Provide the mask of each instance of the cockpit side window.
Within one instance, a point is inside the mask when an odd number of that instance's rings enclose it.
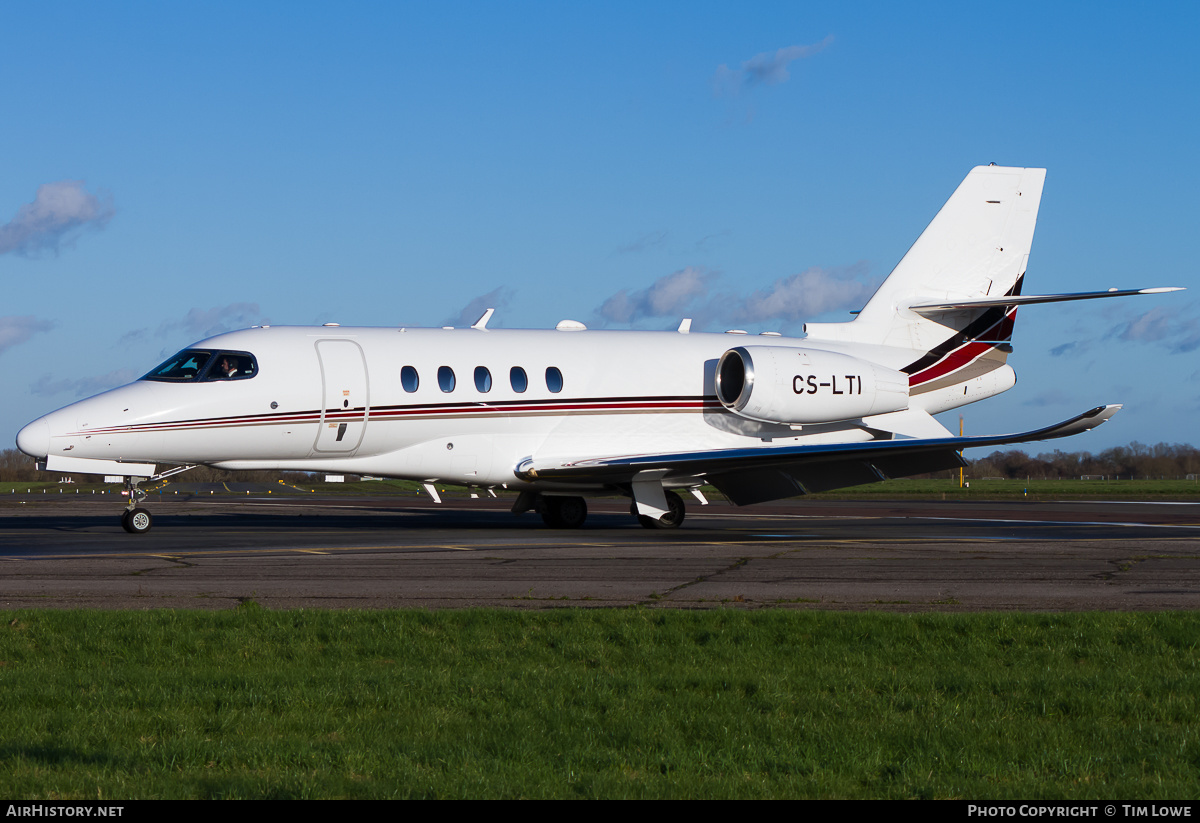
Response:
[[[213,355],[213,351],[188,349],[180,352],[158,366],[145,375],[142,379],[149,380],[173,382],[182,382],[199,380]]]
[[[257,368],[254,356],[244,352],[229,352],[221,351],[216,354],[204,378],[204,381],[246,379],[255,376]]]

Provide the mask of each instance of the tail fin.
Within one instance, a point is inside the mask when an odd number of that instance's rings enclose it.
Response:
[[[913,363],[914,369],[930,357],[934,363],[973,341],[1002,342],[1010,339],[1016,306],[960,308],[938,313],[914,313],[910,307],[935,301],[951,302],[977,298],[1019,295],[1030,251],[1045,175],[1044,169],[991,166],[974,167],[855,319],[844,323],[810,323],[804,328],[810,339],[867,343],[914,350],[922,354]]]

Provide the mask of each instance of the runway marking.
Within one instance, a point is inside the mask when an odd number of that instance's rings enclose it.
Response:
[[[898,516],[899,515],[861,515],[795,514],[750,514],[730,513],[726,514],[701,512],[687,514],[687,519],[795,519],[799,520],[818,519],[854,520],[863,519],[885,519]]]
[[[122,559],[150,557],[172,561],[199,556],[235,556],[292,553],[331,554],[358,551],[406,550],[401,553],[410,554],[432,551],[475,551],[476,549],[456,545],[438,544],[423,545],[397,544],[395,545],[341,546],[306,548],[291,546],[280,546],[257,549],[239,548],[204,550],[185,550],[172,555],[150,552],[132,552],[110,553],[40,554],[12,557],[0,556],[0,559],[23,560],[60,560],[118,558]],[[538,548],[525,543],[516,543],[505,545],[486,545],[486,549],[507,549]],[[564,544],[556,544],[545,548],[562,548]]]
[[[1200,526],[1185,524],[1159,524],[1139,522],[1083,521],[1067,521],[991,518],[964,518],[924,516],[902,518],[912,520],[929,520],[961,522],[1006,523],[1044,525],[1074,526],[1129,527],[1160,528],[1200,528]]]
[[[751,537],[784,537],[788,540],[796,540],[800,537],[814,537],[819,536],[814,534],[752,534]]]
[[[1081,500],[1076,502],[1093,504],[1140,505],[1154,505],[1195,506],[1200,505],[1200,502],[1176,501],[1135,501],[1113,500]],[[1070,502],[1068,501],[1055,501],[1058,502]]]
[[[620,535],[605,541],[568,540],[560,533],[541,531],[524,540],[509,542],[481,542],[476,545],[408,542],[389,544],[314,546],[280,545],[257,548],[240,547],[184,550],[169,554],[152,551],[126,552],[83,552],[64,554],[23,553],[18,555],[0,554],[0,560],[63,560],[113,558],[123,559],[152,557],[172,562],[194,557],[231,557],[297,553],[320,554],[390,551],[405,555],[455,551],[522,550],[548,551],[585,549],[591,552],[616,550],[638,554],[663,550],[682,551],[703,547],[772,545],[790,551],[841,545],[866,545],[880,547],[949,542],[991,544],[1019,542],[1024,539],[1005,535],[949,535],[939,534],[912,537],[878,536],[840,538],[809,533],[779,534],[774,544],[762,544],[759,533],[734,527],[715,531],[729,538],[696,540],[682,534],[671,539],[622,540]],[[1011,523],[1052,526],[1070,525],[1178,528],[1170,525],[1133,523],[1080,523],[1071,521],[1007,520],[984,520],[961,518],[903,518],[909,520],[956,520],[985,523]],[[222,530],[208,535],[232,536],[249,536],[260,532]],[[1084,539],[1078,536],[1062,537],[1049,536],[1037,539],[1058,543]],[[1194,542],[1196,537],[1164,536],[1156,540]],[[302,530],[306,537],[316,536],[312,530]]]

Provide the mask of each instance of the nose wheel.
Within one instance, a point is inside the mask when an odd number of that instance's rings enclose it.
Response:
[[[125,477],[125,486],[129,501],[126,511],[122,514],[121,523],[125,531],[134,534],[143,534],[150,530],[153,520],[151,513],[146,509],[138,505],[145,499],[147,493],[138,487],[139,481],[145,478],[133,477]]]
[[[139,488],[139,483],[143,481],[154,481],[161,480],[192,469],[196,465],[179,465],[150,477],[142,476],[124,476],[124,482],[125,494],[129,497],[125,512],[121,515],[121,524],[125,531],[134,534],[142,534],[148,532],[151,528],[153,521],[151,513],[140,505],[146,498],[146,492]]]

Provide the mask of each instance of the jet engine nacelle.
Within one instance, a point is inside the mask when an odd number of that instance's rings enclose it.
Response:
[[[747,346],[730,349],[720,358],[716,373],[716,389],[719,400],[728,410],[757,421],[793,424],[813,424],[848,420],[907,409],[909,403],[908,376],[901,372],[847,355],[826,351],[768,346]]]

